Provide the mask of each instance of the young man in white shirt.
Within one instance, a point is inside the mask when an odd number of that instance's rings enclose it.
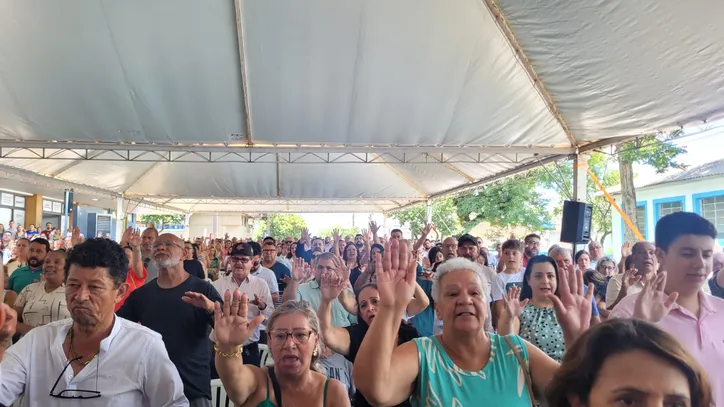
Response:
[[[128,269],[128,260],[119,244],[106,239],[91,239],[74,247],[66,263],[66,302],[72,317],[33,329],[17,343],[2,353],[0,368],[0,405],[12,405],[19,396],[24,395],[23,405],[48,407],[65,406],[72,404],[95,407],[114,405],[133,406],[189,406],[178,371],[170,360],[160,335],[132,321],[114,315],[115,304],[123,298],[128,286],[125,282]],[[17,317],[14,311],[3,304],[7,321],[0,330],[0,340],[4,345],[0,349],[4,350],[8,339],[14,334]]]

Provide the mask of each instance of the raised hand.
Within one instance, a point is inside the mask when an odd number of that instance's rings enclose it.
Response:
[[[571,264],[567,270],[559,270],[560,298],[551,292],[545,296],[553,302],[559,324],[563,332],[566,344],[570,346],[583,332],[589,328],[592,315],[592,303],[594,291],[593,285],[589,284],[587,293],[584,297],[584,286],[582,272],[578,270]]]
[[[622,289],[626,293],[628,293],[629,289],[636,284],[641,280],[641,276],[637,275],[638,271],[637,269],[632,267],[631,269],[625,271],[622,280]]]
[[[209,312],[213,312],[214,307],[214,303],[210,300],[203,294],[189,291],[184,293],[182,300],[187,303],[199,308],[203,309]]]
[[[338,242],[340,239],[340,231],[338,228],[334,228],[332,232],[333,232],[333,242]]]
[[[630,242],[627,242],[623,244],[621,249],[622,259],[624,259],[632,255],[632,246]]]
[[[672,292],[669,296],[664,292],[666,284],[667,273],[662,270],[651,283],[646,284],[636,299],[633,317],[653,323],[657,323],[670,312],[678,297],[678,292]]]
[[[71,245],[74,246],[80,244],[83,240],[81,235],[81,231],[79,227],[77,227],[72,231],[71,238]]]
[[[321,296],[324,301],[330,302],[337,298],[342,291],[347,285],[347,281],[337,274],[332,272],[326,271],[322,273],[321,280]]]
[[[130,246],[134,249],[139,248],[141,247],[142,241],[141,235],[139,231],[133,231],[128,242]]]
[[[427,223],[423,229],[422,234],[424,236],[428,236],[434,227],[434,224],[432,223]]]
[[[339,276],[344,280],[348,280],[350,273],[350,269],[346,266],[342,257],[335,253],[333,256],[333,262],[336,271]],[[356,266],[351,260],[350,262],[353,268]]]
[[[248,298],[246,294],[242,294],[238,288],[234,290],[233,295],[228,289],[224,294],[224,303],[223,307],[217,301],[214,305],[214,333],[216,340],[217,347],[224,352],[235,351],[247,341],[251,335],[264,320],[264,315],[259,315],[248,321]]]
[[[258,295],[254,294],[254,299],[248,302],[256,306],[261,310],[263,310],[265,309],[267,305],[266,304]]]
[[[129,242],[133,232],[133,228],[131,227],[127,227],[124,232],[121,239],[121,242],[125,242],[127,243]]]
[[[506,312],[510,318],[520,318],[523,309],[528,303],[530,299],[526,299],[521,302],[519,300],[521,288],[517,286],[512,286],[508,291],[507,295],[503,296],[504,306],[504,312]]]
[[[309,266],[304,260],[303,258],[296,258],[293,263],[292,276],[292,280],[298,283],[302,283],[306,278],[308,272]]]
[[[379,227],[375,221],[370,221],[369,224],[369,229],[372,234],[376,234],[379,230]]]
[[[307,228],[303,228],[301,234],[301,241],[305,243],[309,243],[309,229]]]
[[[377,285],[381,304],[386,306],[394,304],[397,306],[406,307],[409,302],[413,297],[416,286],[416,270],[417,264],[412,258],[406,242],[395,240],[385,245],[384,257],[378,253],[376,256],[376,264],[383,266],[377,268]]]

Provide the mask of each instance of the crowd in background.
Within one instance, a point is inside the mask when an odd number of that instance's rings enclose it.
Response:
[[[428,239],[435,225],[425,225],[420,236],[408,241],[398,228],[383,237],[376,222],[356,236],[312,236],[306,228],[299,236],[268,236],[257,241],[232,237],[185,240],[150,227],[140,232],[128,227],[119,243],[104,237],[85,239],[78,229],[62,234],[50,224],[41,232],[30,224],[27,230],[11,222],[2,231],[5,319],[0,336],[7,345],[0,367],[0,403],[8,405],[21,395],[27,405],[58,405],[63,398],[129,402],[133,405],[210,406],[212,378],[220,378],[229,397],[238,405],[271,406],[291,405],[368,406],[479,405],[480,400],[504,406],[607,406],[630,405],[703,406],[724,405],[724,298],[724,254],[716,246],[717,231],[710,222],[696,214],[680,212],[663,217],[656,226],[656,241],[623,245],[618,263],[596,241],[577,251],[565,244],[553,244],[542,254],[541,237],[533,232],[522,239],[510,238],[488,249],[480,238],[467,234],[435,241]],[[146,345],[131,359],[112,364],[129,350],[115,344],[137,340]],[[42,388],[59,374],[53,390]],[[61,373],[46,369],[67,364]],[[125,384],[114,387],[110,375]],[[45,360],[29,355],[47,353]]]

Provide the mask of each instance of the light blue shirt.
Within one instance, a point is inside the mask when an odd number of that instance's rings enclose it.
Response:
[[[309,303],[311,308],[316,311],[318,309],[321,302],[321,290],[319,284],[314,280],[312,280],[299,286],[297,293],[297,301],[305,301]],[[331,311],[332,317],[332,327],[346,327],[351,325],[357,323],[357,317],[346,311],[337,298],[332,303],[332,307]]]

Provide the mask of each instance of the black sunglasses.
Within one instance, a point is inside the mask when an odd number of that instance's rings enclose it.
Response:
[[[101,397],[100,391],[96,390],[89,390],[69,389],[63,390],[56,394],[54,394],[57,386],[60,380],[69,366],[74,362],[81,360],[83,357],[78,357],[71,360],[67,363],[50,391],[49,395],[54,398],[65,399],[92,399]],[[98,370],[97,368],[96,377],[96,387],[97,389],[98,375]]]

